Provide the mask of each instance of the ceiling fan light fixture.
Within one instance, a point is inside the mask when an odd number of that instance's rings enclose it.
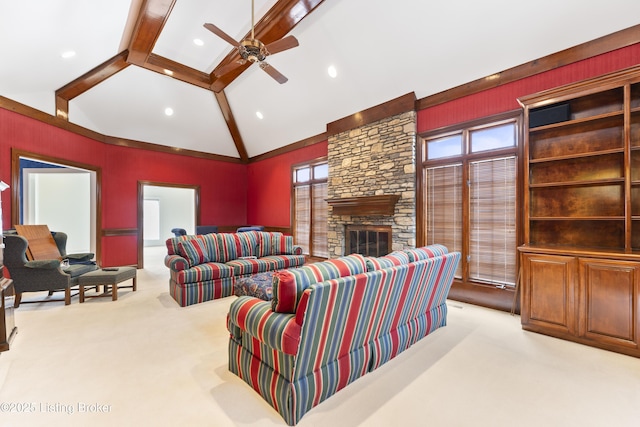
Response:
[[[241,42],[241,47],[239,47],[239,53],[242,58],[251,62],[260,62],[265,60],[268,54],[263,43],[256,39],[246,39]]]

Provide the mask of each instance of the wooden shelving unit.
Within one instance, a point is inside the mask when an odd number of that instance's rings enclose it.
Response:
[[[623,71],[524,97],[519,100],[525,111],[525,173],[524,177],[525,245],[520,247],[522,288],[521,314],[523,328],[640,357],[640,150],[640,66]]]

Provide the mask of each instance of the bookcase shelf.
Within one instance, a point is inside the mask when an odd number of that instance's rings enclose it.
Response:
[[[518,249],[521,254],[522,328],[640,357],[640,310],[636,302],[640,300],[640,67],[634,67],[616,73],[519,98],[525,114],[524,169],[524,245]]]

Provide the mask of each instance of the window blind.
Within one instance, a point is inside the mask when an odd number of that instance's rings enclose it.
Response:
[[[462,191],[462,164],[457,164],[427,168],[424,171],[427,195],[426,200],[426,244],[443,244],[451,251],[462,251],[462,235],[463,227],[462,202],[463,198]],[[455,276],[461,277],[461,263],[460,263]]]
[[[470,227],[469,272],[470,278],[478,281],[509,286],[515,286],[516,258],[516,169],[517,165],[515,157],[506,157],[473,162],[470,162]]]

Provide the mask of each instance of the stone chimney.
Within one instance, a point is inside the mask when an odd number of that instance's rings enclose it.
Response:
[[[345,230],[347,225],[390,226],[392,231],[392,250],[400,250],[416,246],[416,191],[415,187],[416,111],[408,111],[353,129],[332,135],[328,138],[328,161],[329,167],[328,200],[387,195],[395,195],[400,196],[395,206],[393,215],[333,215],[333,208],[329,206],[328,227],[328,249],[330,258],[345,255]]]

